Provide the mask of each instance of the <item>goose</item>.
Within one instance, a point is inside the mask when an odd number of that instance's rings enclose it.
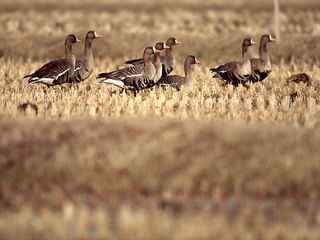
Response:
[[[103,37],[99,35],[94,31],[89,31],[86,35],[85,39],[84,50],[84,55],[76,60],[75,72],[73,76],[70,80],[73,83],[78,83],[85,80],[90,77],[93,71],[94,65],[94,59],[92,45],[94,40]]]
[[[180,91],[182,85],[190,85],[192,82],[192,75],[194,70],[193,66],[197,64],[200,64],[200,61],[194,56],[191,55],[187,56],[184,62],[184,70],[185,76],[174,75],[170,75],[165,78],[161,83],[161,85],[169,85],[177,89],[177,91]]]
[[[53,60],[44,65],[33,73],[27,75],[23,78],[29,78],[28,83],[41,83],[46,85],[51,86],[64,83],[69,81],[74,74],[75,69],[75,65],[76,59],[72,52],[72,46],[76,43],[81,41],[73,34],[71,34],[66,37],[65,42],[65,58]]]
[[[175,59],[174,52],[175,46],[182,44],[174,37],[170,37],[166,42],[166,46],[169,48],[165,49],[163,56],[162,54],[161,57],[161,62],[163,65],[163,74],[165,80],[165,76],[166,76],[172,72],[175,65]],[[125,62],[126,64],[137,65],[143,64],[143,59],[132,59],[134,60],[129,60]]]
[[[176,46],[182,44],[174,37],[170,37],[166,42],[166,44],[169,48],[165,50],[165,53],[161,60],[163,64],[163,79],[166,79],[166,76],[170,74],[173,70],[175,66],[176,62],[174,52]]]
[[[162,42],[158,42],[154,47],[147,47],[144,51],[143,57],[144,61],[144,65],[135,65],[111,72],[107,73],[102,73],[97,76],[97,78],[103,78],[105,79],[99,82],[103,83],[107,83],[112,84],[124,89],[131,90],[136,92],[143,89],[149,88],[155,85],[157,81],[159,81],[162,75],[162,67],[160,58],[160,54],[163,50],[167,48],[166,44]]]
[[[157,84],[162,77],[163,76],[163,72],[165,67],[162,60],[161,55],[164,51],[168,50],[170,48],[165,44],[167,43],[162,42],[158,42],[155,47],[157,51],[155,52],[154,57],[154,63],[156,70],[155,78],[154,79],[154,83]]]
[[[263,36],[262,34],[260,41],[259,54],[259,58],[255,58],[251,59],[252,73],[249,78],[249,81],[253,83],[257,82],[262,81],[268,77],[272,70],[272,67],[270,58],[268,50],[268,45],[271,43],[276,41],[275,37],[274,39],[270,34],[264,34]]]
[[[251,64],[250,60],[251,54],[251,47],[256,44],[255,43],[252,38],[245,38],[242,43],[242,60],[240,61],[234,61],[226,63],[215,68],[211,68],[210,71],[215,74],[212,78],[219,78],[225,81],[230,84],[237,86],[241,83],[244,84],[249,79],[247,79],[250,75],[252,70],[251,69]]]
[[[101,73],[97,75],[97,79],[103,79],[99,82],[113,85],[123,89],[134,91],[136,93],[141,87],[141,85],[153,80],[156,73],[156,69],[153,63],[153,56],[155,53],[155,47],[145,47],[143,55],[144,62],[142,72],[140,67],[138,68],[134,66],[129,67],[115,71],[107,73]]]

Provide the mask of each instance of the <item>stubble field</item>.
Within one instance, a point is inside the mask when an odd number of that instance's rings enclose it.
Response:
[[[241,39],[249,35],[259,41],[259,35],[273,31],[273,14],[272,1],[207,1],[203,3],[192,1],[125,1],[121,2],[101,0],[76,2],[71,0],[61,2],[32,0],[28,2],[15,0],[0,3],[0,145],[0,239],[260,239],[317,239],[319,235],[320,215],[320,149],[320,94],[320,4],[316,1],[287,1],[281,5],[281,40],[270,47],[274,71],[266,81],[246,87],[225,86],[209,74],[209,68],[240,57]],[[94,30],[105,37],[94,42],[96,73],[117,68],[127,59],[140,57],[143,47],[172,36],[184,43],[176,49],[178,64],[174,73],[183,74],[182,63],[186,55],[193,54],[202,61],[195,71],[193,85],[178,92],[173,89],[156,89],[143,92],[136,97],[109,86],[98,84],[94,76],[79,85],[66,85],[47,88],[40,85],[29,85],[21,78],[48,60],[63,55],[63,40],[66,34],[73,33],[82,38],[87,30]],[[287,83],[289,75],[306,71],[314,80],[311,86]],[[33,103],[35,108],[24,108],[23,103]],[[81,55],[82,43],[76,47],[76,54]]]

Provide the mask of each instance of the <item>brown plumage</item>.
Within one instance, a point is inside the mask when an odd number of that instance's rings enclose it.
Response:
[[[165,67],[162,62],[161,58],[161,54],[166,50],[170,48],[163,42],[158,42],[155,46],[156,52],[155,50],[154,58],[154,62],[153,62],[156,69],[156,73],[154,79],[154,83],[156,84],[161,78],[163,74],[163,68]]]
[[[138,68],[134,66],[127,68],[118,70],[113,72],[105,73],[100,73],[96,78],[101,79],[100,83],[104,83],[114,85],[120,88],[134,91],[134,92],[138,91],[143,88],[147,85],[153,80],[156,73],[156,69],[153,63],[153,56],[155,53],[155,47],[147,47],[144,51],[143,56],[144,62],[143,69]]]
[[[249,80],[251,82],[257,82],[262,81],[268,77],[272,70],[272,67],[268,49],[269,44],[276,41],[275,40],[270,34],[266,34],[261,36],[260,42],[259,53],[259,58],[257,58],[251,59],[252,74],[250,75]]]
[[[163,77],[165,80],[165,77],[173,71],[175,64],[176,61],[175,60],[174,51],[176,46],[180,44],[182,44],[174,37],[170,37],[166,42],[166,46],[168,47],[161,55],[161,62],[163,65]],[[137,65],[143,64],[143,59],[132,59],[134,60],[129,60],[125,62],[126,64]]]
[[[167,48],[164,42],[158,42],[155,47],[149,47],[145,49],[143,57],[144,61],[144,65],[135,65],[118,70],[112,72],[99,74],[96,78],[105,78],[100,83],[107,83],[112,84],[124,89],[132,90],[136,92],[154,86],[161,77],[162,73],[162,67],[160,59],[160,52]],[[152,53],[150,52],[152,48]]]
[[[69,82],[73,76],[75,71],[75,65],[76,59],[72,52],[72,45],[80,41],[75,35],[71,34],[66,37],[65,44],[65,58],[54,60],[49,62],[33,73],[25,76],[24,78],[29,78],[28,83],[40,83],[44,84],[48,86],[56,85],[64,83]]]
[[[295,74],[291,76],[287,79],[287,83],[289,84],[292,83],[303,83],[307,85],[307,86],[311,86],[313,81],[311,77],[308,74],[304,73],[297,73],[299,74]]]
[[[194,72],[193,66],[197,64],[200,64],[200,61],[194,56],[189,55],[189,56],[186,57],[184,64],[184,68],[185,76],[174,75],[170,75],[165,78],[161,83],[161,85],[169,85],[175,88],[179,91],[180,90],[182,85],[190,85],[192,82],[192,76],[193,70]]]
[[[84,48],[84,55],[76,60],[75,72],[73,77],[71,77],[70,82],[74,83],[78,83],[85,80],[90,77],[93,72],[94,66],[94,59],[92,45],[94,40],[103,36],[98,35],[95,31],[89,31],[86,35],[85,39]]]
[[[219,78],[225,81],[226,83],[231,84],[237,86],[242,83],[246,83],[251,73],[251,65],[250,61],[251,55],[248,53],[250,53],[250,49],[255,43],[252,38],[245,38],[242,43],[242,60],[240,61],[233,61],[219,66],[215,68],[210,69],[210,71],[216,75],[212,76],[215,78]]]

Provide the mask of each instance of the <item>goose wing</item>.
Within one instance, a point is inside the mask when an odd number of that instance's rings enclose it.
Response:
[[[69,78],[70,72],[73,66],[72,65],[67,59],[58,59],[49,62],[33,73],[29,75],[26,75],[25,78],[29,77],[29,83],[43,83],[49,85],[54,85],[62,82]]]
[[[103,73],[99,74],[97,78],[105,78],[100,81],[100,83],[110,84],[124,89],[135,91],[135,92],[155,86],[155,82],[151,79],[150,79],[142,72],[140,73],[132,74],[125,77],[119,78],[113,77],[115,76],[107,77],[110,75],[106,74],[106,75]]]
[[[170,86],[176,88],[179,92],[182,85],[183,85],[185,81],[185,77],[184,77],[177,75],[171,75],[169,76],[168,76],[159,83],[158,84],[158,85],[163,86],[169,85]]]
[[[142,75],[144,70],[144,66],[142,65],[133,65],[135,66],[131,66],[117,70],[111,72],[103,73],[98,74],[97,78],[113,79],[124,80],[128,78],[132,78],[137,77]]]
[[[144,64],[144,60],[141,58],[137,59],[134,59],[126,61],[125,64],[134,65],[143,65]]]
[[[211,68],[210,71],[213,73],[215,73],[214,78],[219,78],[227,82],[228,83],[235,85],[246,82],[248,80],[248,76],[243,76],[238,73],[238,68],[239,68],[241,63],[239,62],[233,61],[235,62],[229,62],[219,66],[215,68]]]

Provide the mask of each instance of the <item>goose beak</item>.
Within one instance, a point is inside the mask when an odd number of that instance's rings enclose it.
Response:
[[[183,43],[177,40],[175,42],[176,45],[181,45]]]
[[[81,40],[77,38],[76,40],[76,44],[77,43],[81,42]]]
[[[95,37],[96,38],[103,38],[103,35],[96,34]]]

